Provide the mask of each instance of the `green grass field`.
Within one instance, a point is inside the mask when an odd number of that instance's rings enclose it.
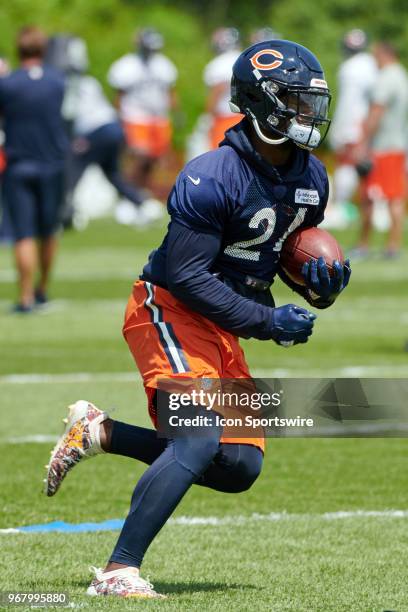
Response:
[[[79,534],[0,534],[0,590],[68,591],[75,606],[90,610],[150,609],[155,610],[258,610],[278,612],[362,612],[407,612],[406,563],[408,544],[407,517],[385,512],[408,509],[408,457],[405,439],[276,439],[269,440],[263,473],[249,492],[231,496],[193,487],[177,510],[176,517],[188,517],[190,521],[168,523],[146,555],[143,571],[154,583],[156,588],[170,596],[164,601],[141,601],[91,600],[83,594],[91,577],[86,567],[104,565],[118,534],[114,532]],[[94,223],[83,233],[68,233],[64,236],[51,292],[55,300],[48,311],[25,317],[7,314],[15,294],[13,269],[7,248],[0,248],[0,454],[0,529],[61,520],[78,523],[125,517],[132,489],[144,467],[129,459],[105,455],[79,466],[68,478],[56,498],[48,499],[40,492],[51,443],[40,440],[60,434],[66,405],[84,397],[107,409],[116,408],[115,418],[139,424],[148,424],[142,386],[121,333],[123,310],[134,278],[138,275],[150,249],[158,243],[164,228],[141,233],[103,219]],[[253,373],[268,376],[347,376],[408,377],[408,361],[404,346],[408,336],[408,255],[390,263],[377,259],[354,264],[351,285],[331,310],[319,312],[314,335],[307,345],[284,350],[271,343],[251,341],[243,343]],[[274,293],[279,304],[289,301],[302,302],[279,282]],[[338,235],[345,247],[354,243],[354,231]],[[359,515],[357,511],[378,511],[378,515]],[[193,516],[208,520],[194,523]],[[350,515],[327,514],[347,511]]]

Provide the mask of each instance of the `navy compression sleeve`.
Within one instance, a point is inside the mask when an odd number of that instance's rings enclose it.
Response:
[[[174,221],[170,225],[168,237],[167,266],[167,285],[170,292],[187,306],[215,323],[225,330],[245,338],[253,337],[262,340],[272,339],[273,319],[273,309],[262,305],[241,296],[228,287],[214,275],[210,271],[222,245],[221,235],[201,232],[189,229]]]

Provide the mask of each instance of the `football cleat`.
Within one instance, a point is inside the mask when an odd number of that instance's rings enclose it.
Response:
[[[92,596],[104,596],[111,595],[128,598],[132,597],[147,598],[165,598],[167,597],[154,591],[153,585],[148,581],[140,577],[138,568],[128,567],[108,572],[104,572],[101,568],[89,567],[95,573],[95,577],[88,588],[86,594]]]
[[[82,460],[104,452],[100,445],[99,430],[100,423],[109,416],[88,401],[80,400],[70,406],[68,418],[63,420],[66,425],[65,431],[51,452],[50,462],[46,467],[48,476],[45,480],[45,494],[50,497],[55,495],[67,473],[78,463]]]

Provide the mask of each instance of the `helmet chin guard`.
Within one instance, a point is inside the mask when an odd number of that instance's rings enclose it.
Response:
[[[314,127],[303,125],[297,122],[295,118],[290,121],[290,126],[288,130],[288,137],[294,141],[298,146],[304,147],[308,149],[313,149],[318,147],[320,143],[321,139],[321,135],[318,129]]]

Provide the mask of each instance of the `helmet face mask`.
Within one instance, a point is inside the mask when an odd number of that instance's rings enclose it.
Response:
[[[272,129],[294,141],[298,146],[310,149],[316,148],[324,139],[327,133],[330,123],[328,116],[330,101],[330,94],[320,89],[287,88],[281,96],[277,91],[276,96],[285,108],[283,109],[278,108],[277,115],[283,115],[283,119],[276,125]],[[267,118],[267,124],[274,123],[273,115]]]
[[[234,66],[231,87],[232,110],[242,112],[247,115],[260,139],[269,144],[281,144],[290,139],[299,147],[313,150],[323,142],[330,125],[328,114],[331,96],[324,78],[323,72],[315,57],[306,49],[288,41],[268,41],[266,49],[257,50],[261,45],[255,45],[240,56]],[[285,60],[285,55],[281,51],[289,47],[291,51],[289,69],[279,68],[284,61],[274,62],[279,65],[268,70],[269,62],[264,69],[271,74],[263,76],[264,70],[246,70],[245,78],[241,78],[239,62],[246,59],[244,55],[250,56],[248,64],[255,57],[259,67],[258,57],[279,57]],[[305,59],[296,54],[298,48],[305,51]],[[312,62],[306,53],[315,61],[312,70],[309,66]],[[272,45],[278,49],[271,49]],[[301,65],[296,68],[296,63]]]

